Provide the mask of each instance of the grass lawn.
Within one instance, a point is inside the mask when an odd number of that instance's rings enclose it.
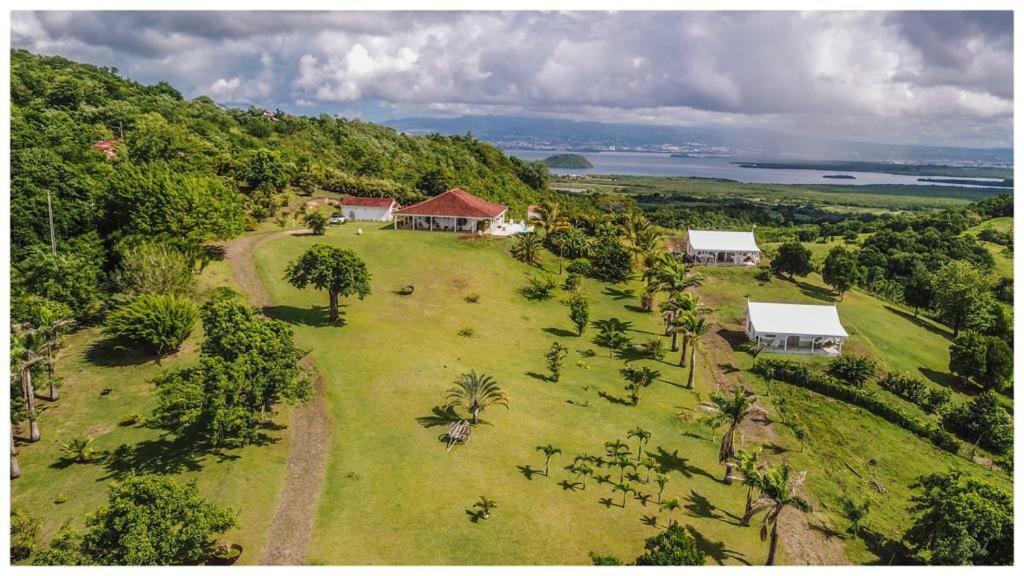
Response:
[[[662,378],[645,391],[638,407],[623,405],[622,361],[592,343],[593,328],[582,339],[573,335],[561,293],[551,302],[529,302],[519,292],[531,269],[507,256],[508,241],[464,241],[447,234],[365,229],[358,237],[352,224],[330,228],[325,237],[286,237],[264,243],[256,249],[256,263],[276,307],[273,314],[294,324],[299,345],[307,348],[323,374],[335,427],[326,486],[307,561],[320,564],[532,564],[587,563],[589,550],[632,560],[656,529],[649,524],[651,515],[663,526],[666,516],[632,498],[620,509],[621,495],[591,480],[585,490],[572,490],[559,484],[569,476],[561,467],[577,454],[601,454],[603,442],[621,438],[637,424],[654,432],[648,449],[671,479],[664,496],[680,498],[684,506],[674,517],[691,528],[713,554],[710,562],[763,564],[766,550],[754,527],[738,528],[732,515],[743,511],[744,488],[725,486],[709,431],[692,421],[697,403],[728,375],[764,393],[764,386],[748,374],[749,356],[708,343],[695,392],[684,389],[685,373],[670,356],[663,362],[641,360],[662,372]],[[842,461],[877,479],[888,491],[876,496],[868,526],[891,538],[907,527],[906,488],[920,474],[956,466],[968,468],[1006,489],[1007,477],[942,452],[905,431],[844,404],[782,386],[814,433],[802,450],[783,428],[769,460],[786,459],[809,471],[808,488],[820,503],[822,529],[845,528],[837,502],[846,492],[867,493],[866,480],[849,472]],[[916,373],[944,373],[948,343],[944,330],[926,321],[918,322],[868,296],[851,292],[839,312],[852,336],[848,350],[872,353],[889,364]],[[325,326],[326,293],[294,289],[282,280],[287,263],[318,241],[353,249],[369,264],[374,294],[345,304],[345,326]],[[512,409],[491,408],[467,444],[447,453],[439,439],[448,422],[434,412],[455,376],[471,369],[491,374],[509,394]],[[746,296],[783,301],[821,301],[829,296],[815,279],[801,286],[777,280],[759,287],[748,269],[708,269],[708,282],[701,290],[726,326],[741,319]],[[613,317],[632,322],[635,341],[659,336],[658,316],[638,313],[637,285],[613,288],[587,280],[584,286],[593,303],[592,320]],[[543,381],[544,353],[555,339],[571,348],[561,383]],[[888,561],[879,545],[846,539],[843,543],[854,562]],[[467,510],[483,494],[499,503],[490,520],[473,523]],[[549,442],[561,448],[548,478],[537,473],[544,460],[534,447]],[[395,293],[405,283],[416,286],[411,297]],[[746,449],[767,441],[741,436]],[[470,339],[456,334],[465,326],[476,331]],[[651,485],[634,484],[643,493],[655,492]],[[463,299],[473,293],[482,295],[477,304]]]
[[[1013,278],[1013,253],[1004,246],[983,240],[978,241],[992,254],[995,264],[991,274],[993,281],[1005,277]],[[1013,217],[999,217],[987,220],[967,230],[966,234],[977,235],[982,229],[991,228],[999,232],[1013,231]]]
[[[67,465],[61,461],[60,444],[78,436],[93,436],[95,449],[111,451],[125,443],[138,449],[137,471],[169,474],[181,481],[196,479],[203,497],[239,512],[238,527],[225,535],[224,539],[236,542],[246,548],[239,563],[257,563],[264,544],[283,481],[290,437],[287,427],[268,432],[277,442],[266,446],[254,446],[217,455],[192,455],[189,450],[190,440],[177,441],[152,428],[127,422],[133,413],[148,417],[156,403],[149,380],[165,369],[185,368],[197,360],[201,330],[197,329],[178,353],[163,360],[161,366],[147,358],[136,358],[126,351],[112,349],[96,327],[83,330],[69,337],[58,365],[58,374],[65,377],[60,400],[52,404],[40,399],[37,405],[45,410],[40,419],[42,438],[38,443],[22,445],[17,449],[23,476],[11,484],[11,506],[25,508],[43,522],[39,542],[44,543],[67,520],[81,529],[85,515],[106,501],[108,484],[125,472],[102,460],[95,463]],[[213,262],[199,279],[199,291],[231,283],[230,270],[225,262]],[[288,425],[287,410],[276,418],[277,424]]]

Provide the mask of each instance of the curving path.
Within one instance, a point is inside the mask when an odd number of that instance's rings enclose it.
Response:
[[[273,518],[266,545],[259,560],[260,565],[296,565],[302,563],[310,540],[325,476],[327,458],[331,432],[330,420],[325,403],[322,377],[317,371],[313,399],[294,407],[291,419],[292,437],[283,489]],[[224,244],[226,259],[230,265],[235,281],[254,305],[263,308],[272,304],[253,261],[253,251],[259,244],[272,239],[303,231],[287,231],[245,236]],[[308,368],[315,368],[311,362],[303,361]]]

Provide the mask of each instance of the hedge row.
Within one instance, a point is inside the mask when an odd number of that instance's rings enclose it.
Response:
[[[917,405],[929,413],[943,413],[947,410],[951,400],[951,393],[948,389],[930,387],[920,379],[897,372],[890,372],[878,381],[879,386]]]
[[[961,444],[955,437],[940,426],[923,422],[880,400],[870,391],[849,386],[830,376],[811,371],[806,365],[789,360],[759,358],[754,363],[753,372],[766,379],[775,379],[805,388],[858,406],[931,442],[937,446],[952,453],[958,453]]]

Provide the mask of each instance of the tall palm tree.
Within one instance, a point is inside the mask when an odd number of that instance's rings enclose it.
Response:
[[[659,506],[660,510],[668,512],[668,524],[670,527],[673,523],[672,516],[673,512],[681,508],[681,504],[678,498],[674,497],[660,502]]]
[[[671,324],[675,321],[683,314],[689,312],[698,312],[701,308],[698,295],[682,292],[672,292],[668,298],[659,306],[661,313],[662,320],[665,326],[665,335],[671,334]],[[673,341],[672,351],[678,350],[677,342]]]
[[[536,447],[536,450],[541,452],[545,455],[544,476],[547,477],[549,473],[549,465],[552,457],[557,454],[561,454],[562,450],[549,443],[545,445],[540,445]]]
[[[447,390],[445,408],[461,406],[470,411],[473,424],[477,424],[479,415],[485,409],[494,405],[502,405],[508,408],[509,404],[507,396],[504,391],[499,388],[493,378],[484,374],[478,374],[474,371],[461,374],[455,382],[456,386]]]
[[[695,315],[686,316],[686,321],[684,325],[684,332],[685,336],[690,343],[689,374],[688,376],[687,387],[693,390],[695,381],[695,358],[697,349],[701,338],[711,330],[712,326],[708,320],[702,317]],[[680,366],[684,365],[685,352],[681,359]]]
[[[777,469],[769,469],[761,475],[760,486],[761,491],[755,506],[759,505],[769,509],[761,525],[760,536],[762,541],[770,539],[768,555],[766,565],[774,565],[778,541],[778,518],[785,508],[790,506],[802,512],[807,513],[811,511],[811,506],[806,500],[796,495],[806,477],[806,472],[801,472],[791,477],[788,465],[784,463]]]
[[[10,447],[11,469],[11,479],[13,480],[19,478],[21,474],[20,466],[17,458],[17,454],[14,439],[14,435],[13,424],[10,436]]]
[[[746,418],[754,414],[763,414],[765,410],[756,403],[756,396],[749,396],[736,389],[731,397],[716,393],[711,396],[711,402],[704,402],[700,403],[701,408],[722,419],[727,427],[721,441],[719,456],[719,462],[725,464],[726,468],[724,482],[731,485],[733,478],[733,472],[736,465],[735,436],[737,429]]]
[[[629,493],[634,492],[629,482],[623,482],[621,481],[614,486],[613,487],[613,492],[622,492],[623,498],[621,508],[625,508],[627,497]]]
[[[637,438],[638,442],[637,451],[637,462],[642,461],[642,451],[644,446],[650,439],[652,435],[650,431],[638,426],[629,431],[627,437],[630,438]]]
[[[627,452],[616,456],[613,460],[613,464],[619,468],[620,474],[619,482],[622,482],[624,478],[626,468],[636,468],[630,457]]]

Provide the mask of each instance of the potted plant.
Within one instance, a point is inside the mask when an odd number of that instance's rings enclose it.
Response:
[[[221,543],[216,546],[208,562],[209,565],[233,565],[238,559],[243,550],[242,546],[236,543]]]

